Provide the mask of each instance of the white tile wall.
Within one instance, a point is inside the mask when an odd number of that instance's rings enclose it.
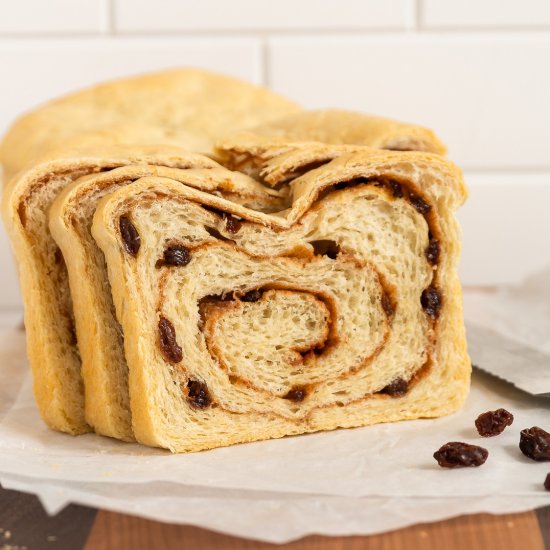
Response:
[[[458,214],[463,233],[463,244],[461,268],[462,279],[465,284],[476,285],[486,285],[518,282],[529,273],[540,271],[550,266],[550,173],[542,174],[484,174],[466,173],[465,177],[470,190],[470,197]]]
[[[0,0],[0,133],[22,112],[51,97],[104,79],[173,66],[195,65],[225,72],[256,83],[263,82],[310,107],[337,106],[395,117],[434,127],[450,147],[450,156],[465,168],[472,197],[460,213],[464,234],[462,274],[466,284],[489,284],[518,281],[529,272],[550,264],[550,99],[550,0],[297,0],[47,0]],[[15,274],[5,235],[0,228],[0,312],[20,308]]]
[[[448,35],[447,34],[397,34],[320,37],[316,36],[280,37],[270,39],[269,62],[270,85],[276,90],[313,107],[336,105],[422,123],[436,129],[450,148],[451,156],[466,169],[515,169],[550,168],[550,71],[543,68],[550,64],[550,33]]]
[[[22,33],[32,34],[67,33],[91,33],[104,31],[105,13],[107,4],[105,0],[17,0],[11,1],[1,0],[0,5],[0,34],[12,35]]]
[[[527,27],[541,27],[550,25],[550,2],[546,0],[421,0],[421,24],[423,28],[451,29],[492,28],[504,27],[508,28]]]
[[[115,4],[115,30],[122,32],[193,31],[201,30],[240,31],[314,29],[347,29],[404,28],[408,20],[407,6],[410,0],[338,0],[337,4],[334,0],[233,0],[229,1],[217,0],[118,0]]]

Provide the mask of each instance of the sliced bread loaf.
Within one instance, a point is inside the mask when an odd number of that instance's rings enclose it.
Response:
[[[460,243],[454,212],[467,196],[459,169],[438,155],[411,152],[397,153],[365,148],[339,157],[292,180],[293,204],[286,216],[263,214],[161,177],[145,177],[100,199],[91,231],[105,255],[116,312],[123,330],[134,432],[138,441],[179,452],[192,451],[286,435],[422,417],[435,417],[455,411],[467,396],[470,372],[462,316],[461,292],[457,272]]]
[[[49,231],[48,216],[51,205],[61,190],[81,176],[105,172],[117,167],[132,165],[148,165],[181,168],[220,169],[219,165],[206,157],[184,151],[175,147],[155,147],[133,148],[117,147],[104,150],[94,149],[92,153],[70,152],[40,161],[31,169],[12,179],[3,193],[3,218],[17,260],[24,305],[28,352],[34,379],[34,390],[41,416],[50,427],[73,434],[82,433],[90,429],[84,415],[84,393],[80,370],[81,364],[77,344],[72,303],[64,257]],[[273,197],[263,192],[260,185],[254,185],[248,190],[257,197],[263,194],[269,202]],[[208,186],[208,177],[201,177],[201,187]],[[234,197],[239,192],[226,187],[230,197]]]
[[[99,200],[107,194],[142,177],[155,175],[169,178],[256,209],[276,210],[282,205],[278,193],[264,187],[254,180],[238,172],[232,172],[203,157],[189,153],[186,168],[184,162],[180,163],[181,168],[147,165],[143,166],[135,165],[81,177],[63,189],[51,207],[49,218],[50,230],[65,259],[70,285],[78,346],[82,363],[81,372],[84,385],[85,420],[98,433],[125,440],[133,440],[128,389],[128,371],[123,352],[123,335],[115,316],[104,259],[90,233],[92,217]]]

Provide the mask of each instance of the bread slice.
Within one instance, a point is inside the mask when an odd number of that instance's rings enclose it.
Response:
[[[67,266],[72,299],[78,345],[82,362],[81,372],[84,383],[85,420],[97,433],[129,441],[133,439],[128,388],[128,369],[124,357],[122,332],[115,316],[104,259],[90,233],[92,217],[99,200],[107,194],[142,177],[153,176],[166,177],[223,197],[255,209],[268,209],[275,210],[281,205],[278,193],[265,188],[254,180],[240,173],[230,171],[205,158],[190,154],[187,163],[190,168],[183,169],[160,166],[130,166],[81,177],[61,191],[50,210],[49,225],[52,236],[61,250]]]
[[[221,169],[218,164],[203,156],[186,152],[174,147],[151,147],[138,149],[119,147],[86,154],[81,151],[75,156],[71,153],[42,161],[10,182],[3,195],[3,218],[17,260],[25,310],[25,324],[27,331],[28,353],[34,379],[34,390],[40,413],[47,424],[55,429],[74,434],[83,433],[90,429],[85,419],[83,386],[80,371],[81,364],[77,345],[72,304],[64,259],[48,228],[48,215],[50,207],[61,190],[81,176],[101,173],[127,165],[149,165],[179,168]],[[263,194],[269,202],[272,195],[267,195],[258,184],[250,192],[257,197]],[[240,189],[230,189],[230,181],[226,190],[232,198]],[[201,186],[208,186],[208,177],[203,176]],[[143,175],[144,166],[138,174]]]
[[[300,110],[293,102],[266,89],[226,76],[198,69],[189,68],[164,71],[108,82],[76,92],[50,102],[19,118],[11,128],[0,145],[0,161],[3,165],[5,180],[52,149],[61,147],[75,138],[89,145],[103,138],[99,146],[118,144],[128,145],[169,144],[188,147],[193,143],[195,151],[205,152],[211,149],[212,141],[227,133],[228,129],[237,130],[278,118]],[[86,137],[77,137],[84,133]]]
[[[461,290],[457,273],[460,246],[459,230],[454,213],[467,196],[459,169],[438,155],[413,152],[398,153],[364,148],[311,170],[292,182],[293,207],[285,216],[260,213],[176,183],[166,178],[148,177],[121,188],[99,201],[91,232],[105,255],[116,310],[124,335],[134,433],[139,442],[185,452],[294,434],[448,414],[458,409],[468,393],[470,373],[462,316]],[[230,232],[226,225],[227,214],[239,219]],[[139,234],[140,246],[132,246]]]

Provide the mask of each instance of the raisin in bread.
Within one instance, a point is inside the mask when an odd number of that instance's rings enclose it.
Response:
[[[293,180],[293,207],[283,216],[266,215],[159,177],[144,178],[101,199],[95,214],[91,232],[105,255],[117,316],[123,329],[134,432],[139,442],[183,452],[308,432],[449,414],[461,406],[469,389],[470,363],[467,355],[457,266],[460,248],[458,227],[454,213],[467,196],[459,169],[438,155],[412,152],[400,153],[365,149],[342,156]]]
[[[189,153],[174,147],[132,149],[121,147],[75,156],[57,156],[52,159],[45,159],[29,170],[12,179],[3,193],[3,213],[4,221],[17,261],[25,311],[25,324],[27,331],[28,353],[34,379],[34,390],[41,416],[50,427],[73,434],[86,432],[90,429],[84,415],[84,391],[80,373],[81,363],[77,345],[72,303],[64,257],[48,229],[48,215],[51,205],[61,190],[81,176],[102,173],[118,167],[137,164],[181,168],[221,169],[217,163],[201,155]],[[257,183],[247,190],[258,200],[264,195],[269,203],[273,195],[267,195]],[[226,189],[232,199],[236,196],[241,186],[237,181],[236,189]],[[201,186],[208,185],[207,176]]]
[[[197,151],[210,151],[212,141],[227,133],[229,128],[236,130],[255,125],[298,111],[298,107],[290,101],[266,89],[226,76],[192,68],[163,71],[109,82],[76,92],[48,103],[25,115],[15,122],[0,145],[0,161],[3,165],[5,180],[10,179],[12,175],[52,149],[61,146],[82,133],[92,133],[84,142],[90,144],[94,133],[104,133],[103,146],[116,143],[141,145],[165,143],[188,146],[197,139]],[[112,127],[119,128],[113,134]]]
[[[52,205],[49,216],[49,225],[52,236],[61,250],[67,267],[72,299],[78,345],[82,363],[81,372],[84,384],[85,420],[98,433],[125,440],[133,440],[128,389],[128,370],[123,353],[122,332],[115,316],[104,259],[90,233],[92,217],[99,200],[107,194],[142,177],[155,175],[172,179],[193,187],[222,196],[237,203],[256,209],[276,210],[281,205],[278,193],[265,188],[254,180],[238,172],[231,172],[209,160],[189,154],[188,165],[193,167],[184,169],[159,166],[128,166],[82,177],[62,190]]]

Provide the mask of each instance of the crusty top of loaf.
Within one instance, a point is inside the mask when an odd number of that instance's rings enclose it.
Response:
[[[298,107],[290,101],[266,89],[229,77],[202,70],[191,69],[177,69],[112,81],[82,90],[52,101],[25,115],[15,122],[0,145],[0,160],[8,177],[48,150],[61,145],[82,132],[92,132],[118,127],[112,136],[108,131],[104,136],[108,142],[142,143],[145,136],[147,143],[162,142],[190,144],[189,136],[197,136],[199,151],[229,130],[249,127],[297,111]],[[151,130],[154,137],[147,137]]]
[[[342,110],[328,109],[324,110],[296,112],[273,121],[265,123],[243,132],[238,132],[230,135],[218,144],[221,149],[235,148],[240,145],[248,146],[252,143],[267,143],[264,138],[269,138],[269,145],[273,148],[289,142],[316,141],[331,144],[359,145],[398,150],[416,150],[444,154],[447,149],[432,130],[415,125],[377,116]]]

